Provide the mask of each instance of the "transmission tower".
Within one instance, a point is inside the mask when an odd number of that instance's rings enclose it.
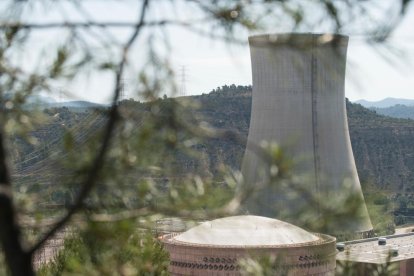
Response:
[[[124,78],[123,77],[120,81],[119,86],[120,84],[119,96],[118,100],[119,102],[125,99],[126,82]]]
[[[186,88],[187,76],[187,70],[186,66],[181,66],[180,73],[180,96],[186,96],[187,94]]]
[[[63,102],[63,90],[61,87],[59,90],[59,101],[60,103]]]

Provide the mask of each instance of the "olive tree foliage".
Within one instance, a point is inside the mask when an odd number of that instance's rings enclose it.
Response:
[[[169,59],[172,49],[169,38],[170,27],[186,29],[199,35],[234,43],[246,43],[244,35],[251,31],[271,30],[281,25],[285,31],[326,31],[361,35],[369,43],[384,43],[405,14],[410,0],[395,1],[391,7],[380,1],[332,0],[309,1],[289,0],[282,1],[260,0],[169,0],[103,1],[109,9],[115,5],[129,5],[137,9],[134,21],[95,20],[92,11],[87,8],[88,1],[64,0],[12,0],[1,3],[2,14],[0,26],[0,238],[5,268],[10,275],[35,275],[32,258],[48,239],[67,226],[75,227],[83,233],[82,260],[88,263],[89,274],[99,274],[156,273],[151,263],[133,263],[130,256],[141,256],[144,261],[151,254],[131,248],[124,255],[115,253],[115,244],[140,243],[136,229],[151,228],[153,221],[167,215],[202,219],[237,213],[241,204],[254,191],[246,190],[239,172],[224,171],[221,181],[202,170],[181,173],[176,177],[179,166],[176,156],[190,156],[198,160],[200,153],[195,145],[204,139],[231,139],[243,143],[238,133],[217,131],[191,116],[192,103],[172,98],[159,100],[160,95],[176,93],[175,74]],[[14,143],[18,138],[35,147],[42,142],[31,135],[31,131],[44,124],[47,119],[42,111],[24,108],[29,97],[43,93],[57,94],[62,83],[76,82],[90,74],[113,77],[112,99],[109,107],[99,111],[104,123],[85,143],[79,144],[75,131],[86,131],[87,127],[64,127],[64,139],[53,158],[59,166],[50,177],[48,185],[28,174],[23,183],[14,173]],[[119,103],[123,78],[133,76],[135,94],[146,102],[144,112],[139,112]],[[32,53],[30,62],[26,62],[24,54],[30,52],[38,32],[50,33],[53,49],[46,52]],[[268,150],[257,145],[257,152],[280,168],[288,167],[289,158],[281,158],[281,149]],[[31,21],[31,11],[39,6],[47,10],[56,11],[61,16],[53,21]],[[65,203],[51,211],[41,205],[50,195],[51,190],[65,193]],[[272,177],[270,185],[274,185],[291,177],[281,169]],[[75,274],[78,258],[68,265]],[[65,14],[69,7],[76,20]],[[140,60],[132,59],[132,53],[139,53]],[[133,264],[145,270],[137,271]]]

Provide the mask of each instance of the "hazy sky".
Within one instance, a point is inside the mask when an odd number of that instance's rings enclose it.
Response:
[[[388,97],[414,98],[413,88],[414,84],[414,35],[413,31],[414,21],[414,9],[412,5],[406,17],[395,32],[391,41],[391,45],[396,48],[402,57],[398,58],[389,54],[385,55],[392,60],[392,65],[373,48],[363,43],[361,37],[354,37],[351,34],[348,54],[346,89],[346,96],[352,100],[362,99],[377,100]],[[172,67],[178,71],[177,82],[181,84],[180,67],[185,66],[186,76],[185,89],[187,94],[197,94],[206,93],[219,86],[227,84],[246,85],[251,84],[251,74],[249,50],[247,44],[243,46],[231,44],[199,36],[179,28],[168,28],[172,51],[169,55]],[[107,102],[113,87],[113,79],[111,75],[101,74],[90,74],[69,84],[62,84],[63,89],[71,90],[78,98],[98,102]],[[129,21],[136,18],[137,5],[135,1],[123,1],[123,6],[111,0],[87,0],[85,6],[94,19],[101,20]],[[23,13],[23,18],[28,21],[35,22],[50,22],[58,20],[64,17],[66,21],[75,21],[82,17],[68,4],[59,9],[33,5],[29,11]],[[33,37],[31,46],[34,51],[44,50],[62,34],[54,30],[37,32]],[[132,61],[137,67],[141,66],[140,61],[145,59],[145,45],[143,40],[138,40],[132,56]],[[117,38],[121,39],[126,37],[128,30],[115,29],[110,32]],[[162,6],[151,15],[155,18],[164,16],[171,11],[167,11]],[[269,27],[269,32],[283,32],[288,31],[283,25],[273,29]],[[136,97],[127,85],[125,97]],[[178,11],[179,16],[188,15],[191,11]],[[248,33],[239,35],[241,39],[247,41]],[[312,32],[325,32],[324,27],[319,29],[313,29]],[[32,58],[25,53],[26,57],[21,59],[26,62]],[[135,77],[129,76],[127,81]],[[384,47],[380,52],[385,52]]]
[[[390,45],[403,56],[401,58],[396,55],[385,55],[392,58],[392,64],[380,54],[388,52],[384,49],[378,50],[365,44],[360,37],[350,36],[350,41],[348,49],[346,84],[346,96],[352,100],[362,99],[377,100],[389,97],[414,98],[414,34],[413,30],[414,22],[414,9],[413,6],[393,36]],[[225,84],[252,84],[250,57],[248,46],[243,47],[210,40],[193,36],[189,33],[181,32],[175,32],[177,37],[173,43],[176,47],[174,59],[176,66],[183,65],[187,68],[187,77],[186,90],[190,93],[198,94],[207,92],[216,87]],[[314,30],[314,32],[323,32],[323,30]]]

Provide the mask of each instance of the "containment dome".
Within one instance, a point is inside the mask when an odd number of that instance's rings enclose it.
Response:
[[[174,240],[180,242],[221,246],[239,246],[243,247],[250,246],[280,246],[297,244],[317,241],[319,237],[300,228],[291,224],[275,219],[259,216],[250,216],[238,216],[228,217],[206,222],[183,233],[175,237]]]
[[[182,233],[174,233],[165,235],[161,237],[164,246],[169,253],[170,259],[169,271],[171,275],[243,275],[240,264],[244,259],[270,257],[278,262],[274,264],[276,275],[308,275],[333,276],[336,264],[335,259],[336,250],[335,245],[335,238],[327,235],[312,233],[291,224],[275,219],[265,217],[248,215],[222,218],[205,222]]]

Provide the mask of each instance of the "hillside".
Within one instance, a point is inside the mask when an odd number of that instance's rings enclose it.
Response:
[[[414,188],[414,120],[398,119],[381,115],[358,104],[347,101],[347,108],[351,142],[353,147],[354,155],[361,182],[367,184],[365,188],[378,188],[398,193],[411,192]],[[200,102],[201,109],[197,113],[213,126],[222,129],[233,129],[239,131],[242,136],[247,137],[250,119],[251,93],[245,90],[238,94],[225,89],[205,95],[192,97]],[[211,164],[216,164],[220,158],[237,170],[241,163],[244,152],[244,146],[225,141],[211,141],[207,143],[207,151]]]
[[[371,184],[374,187],[388,190],[400,193],[408,192],[412,192],[414,187],[414,120],[392,118],[377,114],[375,111],[369,110],[357,104],[348,103],[347,104],[348,117],[351,140],[358,172],[362,182]]]
[[[383,116],[358,104],[354,104],[348,101],[347,105],[350,134],[356,163],[360,178],[366,189],[380,189],[397,193],[413,192],[414,187],[414,120],[399,119]],[[203,121],[218,129],[238,131],[242,137],[247,137],[249,125],[251,104],[251,87],[231,85],[216,89],[210,93],[197,96],[185,97],[199,103],[199,109],[193,111],[193,117]],[[198,170],[203,165],[203,171],[207,170],[214,175],[218,172],[217,164],[222,162],[235,169],[239,169],[244,152],[245,145],[237,142],[217,139],[203,141],[196,145],[197,150],[203,151],[203,159],[202,164],[196,163],[185,156],[180,156],[176,158],[182,170]],[[47,111],[51,119],[48,124],[35,131],[33,135],[40,138],[45,145],[56,145],[59,134],[62,138],[63,132],[58,129],[62,125],[76,124],[75,131],[89,133],[99,129],[105,119],[91,112],[78,113],[65,109],[56,108],[52,111]],[[40,150],[41,146],[32,148],[19,141],[15,156],[16,163],[15,167],[19,173],[19,179],[23,177],[24,173],[41,167],[43,173],[46,161],[40,159],[46,155]],[[124,108],[144,113],[148,110],[147,104],[130,101],[122,102]],[[170,104],[170,99],[158,100],[167,108]],[[30,161],[25,160],[24,156],[36,156]],[[81,142],[90,134],[81,135]],[[56,118],[56,114],[60,114],[58,121]]]
[[[414,120],[398,119],[380,115],[373,111],[347,101],[347,109],[350,133],[355,159],[361,182],[369,184],[366,188],[378,188],[398,193],[411,192],[414,188]],[[221,129],[234,129],[239,131],[241,135],[247,136],[250,117],[251,94],[245,91],[239,94],[229,93],[225,89],[217,93],[212,93],[194,98],[200,102],[201,107],[198,113],[210,124]],[[238,145],[223,141],[213,141],[208,143],[209,153],[212,164],[216,163],[218,154],[222,153],[222,158],[234,168],[239,168],[244,152],[244,145]]]

